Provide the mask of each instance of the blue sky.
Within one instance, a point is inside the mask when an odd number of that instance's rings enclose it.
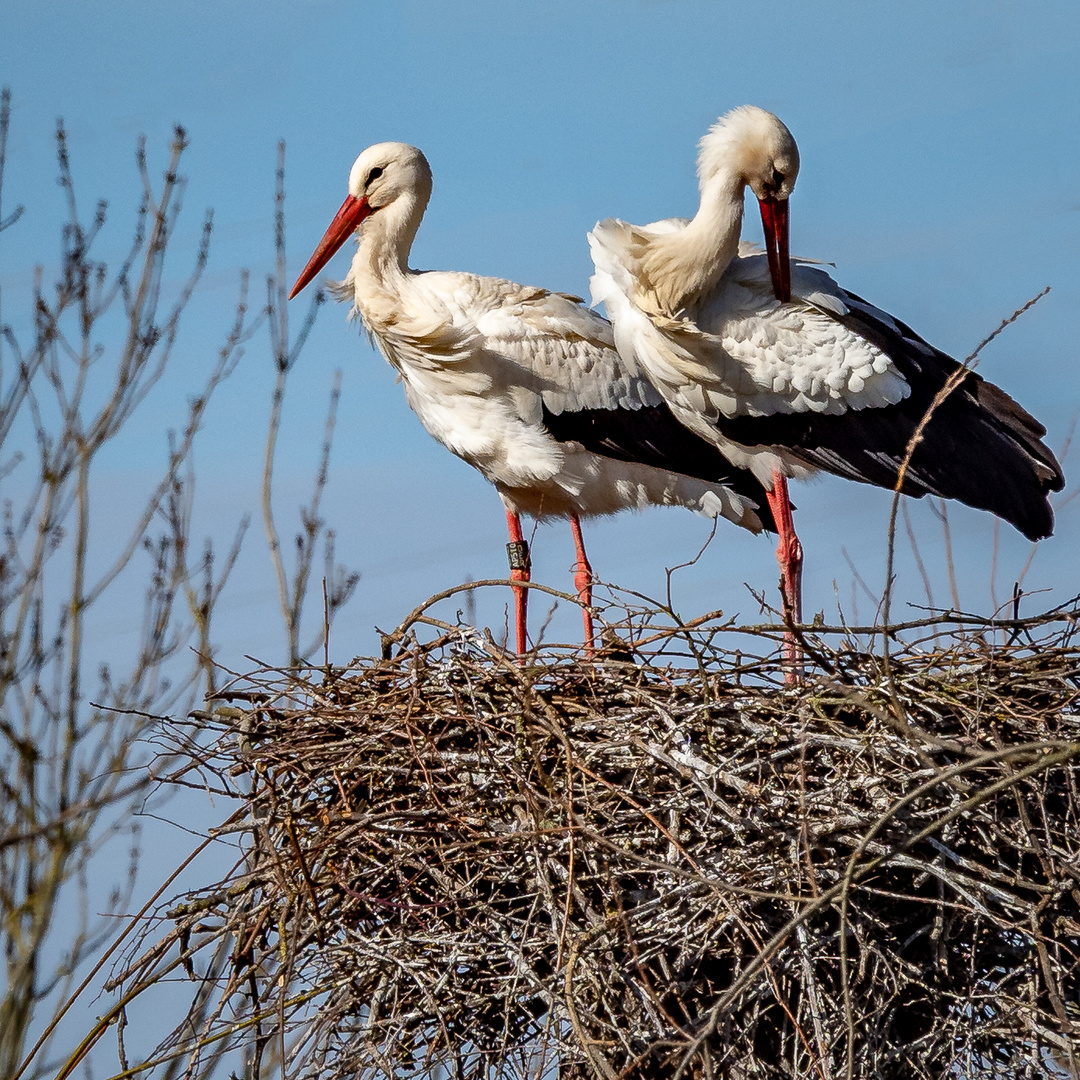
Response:
[[[414,249],[414,266],[470,270],[585,294],[590,267],[584,233],[601,216],[643,221],[693,211],[695,142],[718,113],[748,101],[777,111],[798,139],[804,167],[792,203],[792,250],[835,262],[840,282],[907,320],[935,344],[960,356],[1047,283],[1054,292],[985,352],[981,370],[1039,416],[1059,447],[1080,401],[1075,352],[1078,333],[1080,6],[1070,2],[775,1],[767,6],[672,0],[327,3],[75,3],[11,5],[0,41],[0,81],[12,88],[14,113],[4,205],[26,204],[25,218],[0,239],[3,319],[24,326],[30,267],[56,262],[59,207],[51,133],[57,115],[65,118],[83,202],[106,195],[112,213],[103,248],[123,249],[136,196],[133,149],[138,134],[148,136],[152,168],[160,173],[173,123],[188,129],[186,208],[172,274],[194,249],[203,207],[214,206],[216,226],[210,265],[182,332],[173,373],[103,463],[99,499],[114,519],[163,453],[164,431],[208,364],[226,326],[241,266],[261,277],[271,266],[273,168],[278,138],[287,140],[289,275],[295,277],[343,197],[350,162],[369,143],[395,138],[421,145],[435,169],[435,195]],[[278,477],[282,525],[292,520],[316,456],[323,406],[336,367],[344,370],[342,414],[324,511],[338,532],[338,556],[363,574],[357,597],[334,633],[338,659],[375,649],[374,623],[389,629],[423,597],[463,579],[505,575],[502,507],[482,479],[425,436],[387,367],[335,305],[324,311],[293,379]],[[200,483],[198,528],[225,544],[240,509],[256,511],[262,442],[272,376],[265,339],[257,339],[211,411],[197,461]],[[852,561],[875,592],[882,584],[888,496],[836,479],[793,490],[807,555],[806,608],[834,613],[838,594],[851,616]],[[590,554],[601,577],[656,596],[664,589],[664,568],[692,557],[709,532],[708,522],[670,509],[586,525]],[[743,583],[775,593],[773,544],[722,524],[706,556],[676,578],[676,598],[687,615],[717,606],[752,618],[756,609]],[[282,659],[265,548],[256,527],[223,612],[224,660]],[[952,514],[965,607],[988,610],[992,518],[959,508]],[[1078,499],[1061,514],[1057,536],[1042,546],[1029,581],[1060,601],[1077,591]],[[534,575],[552,586],[571,587],[569,530],[554,524],[537,533]],[[939,528],[926,506],[911,507],[940,603],[946,600]],[[1006,594],[1029,546],[1007,526],[1001,532],[998,593]],[[900,565],[900,596],[926,602],[910,561]],[[497,623],[505,596],[482,597],[481,620]],[[560,612],[551,633],[573,639],[578,616]],[[339,254],[329,273],[342,276],[348,257]],[[748,215],[745,235],[756,240],[760,225]]]
[[[1054,291],[984,352],[981,370],[1037,414],[1059,448],[1080,405],[1077,346],[1080,335],[1080,5],[1074,0],[774,0],[766,6],[714,0],[394,0],[365,4],[339,0],[53,1],[7,4],[0,33],[0,84],[11,87],[14,112],[3,208],[25,205],[24,219],[0,236],[0,318],[25,332],[34,264],[56,268],[61,207],[51,132],[63,115],[83,207],[108,197],[111,214],[99,250],[122,253],[138,197],[134,144],[145,133],[155,176],[164,166],[173,124],[186,125],[188,190],[166,282],[174,288],[184,278],[206,206],[216,210],[211,260],[181,332],[171,373],[98,464],[96,552],[103,560],[164,457],[165,430],[179,423],[229,324],[241,267],[259,281],[272,267],[273,175],[277,140],[287,141],[289,278],[296,276],[343,198],[350,163],[367,144],[390,138],[419,144],[434,166],[435,194],[414,248],[414,267],[472,270],[584,295],[590,270],[585,231],[611,214],[639,222],[694,211],[694,145],[718,114],[748,101],[779,113],[799,141],[803,166],[791,209],[792,251],[835,262],[839,281],[903,318],[938,346],[960,357],[1045,284]],[[378,649],[374,626],[389,629],[428,595],[466,579],[506,575],[504,519],[495,491],[425,435],[386,365],[337,305],[327,305],[292,377],[278,466],[278,517],[287,541],[316,461],[326,398],[337,368],[344,370],[341,416],[323,513],[338,532],[338,558],[362,573],[359,591],[333,631],[332,656],[339,661]],[[220,660],[237,670],[286,660],[268,557],[257,519],[263,441],[273,376],[264,332],[211,407],[197,456],[196,532],[226,547],[242,511],[257,516],[219,615]],[[874,610],[851,568],[878,594],[883,584],[888,493],[830,478],[792,488],[806,553],[806,610],[869,618]],[[661,597],[667,568],[692,558],[709,534],[709,523],[682,510],[658,510],[584,525],[598,575],[635,591]],[[746,585],[777,599],[774,543],[722,523],[708,552],[673,578],[674,602],[688,617],[716,607],[754,620],[757,609]],[[1080,498],[1060,514],[1057,535],[1041,545],[1025,585],[1045,591],[1026,610],[1061,602],[1079,591]],[[988,514],[951,509],[963,606],[988,612],[994,527]],[[573,549],[567,527],[543,526],[534,542],[535,579],[569,590]],[[130,576],[97,621],[94,647],[115,660],[136,634]],[[938,604],[949,603],[940,528],[925,502],[910,507]],[[996,593],[1004,600],[1031,547],[1007,525],[1000,530]],[[189,837],[153,832],[146,881],[156,881],[190,847]],[[901,542],[898,597],[926,603],[915,565]],[[498,628],[508,596],[502,589],[479,598],[479,621]],[[577,612],[561,608],[548,636],[575,641],[581,630]],[[192,826],[223,811],[186,803]],[[538,632],[548,603],[536,599],[530,626]],[[1080,469],[1067,460],[1068,491],[1080,484]],[[9,497],[18,476],[1,477],[0,499]],[[747,215],[746,237],[760,239],[756,215]],[[348,256],[340,253],[328,273],[343,276]]]

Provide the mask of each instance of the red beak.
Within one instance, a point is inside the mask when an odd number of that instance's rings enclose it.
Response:
[[[363,220],[374,211],[365,197],[357,198],[350,194],[346,198],[289,294],[290,301],[314,278]]]
[[[787,199],[778,200],[769,198],[759,200],[764,230],[769,269],[776,298],[782,303],[790,301],[791,297],[788,214],[789,203]]]

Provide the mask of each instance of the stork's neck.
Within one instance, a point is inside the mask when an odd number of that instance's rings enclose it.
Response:
[[[701,183],[700,205],[697,213],[685,230],[711,270],[712,279],[707,287],[716,283],[738,251],[744,208],[745,179],[734,172],[725,170],[714,174]]]
[[[380,299],[398,297],[410,272],[408,264],[411,247],[426,207],[412,192],[399,197],[385,207],[375,211],[361,226],[358,249],[353,259],[349,277],[354,290],[356,305],[367,320],[369,306]]]
[[[699,210],[682,230],[654,237],[642,261],[645,281],[650,286],[654,305],[664,314],[673,316],[691,306],[714,287],[738,251],[743,214],[744,179],[733,172],[719,171],[702,182]]]

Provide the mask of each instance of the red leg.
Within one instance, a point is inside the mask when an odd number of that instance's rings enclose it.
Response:
[[[795,532],[786,479],[778,469],[773,472],[773,489],[768,493],[768,499],[779,533],[777,556],[781,571],[781,587],[785,618],[795,623],[802,623],[801,594],[801,580],[803,556],[801,544]],[[801,681],[801,657],[796,637],[788,630],[785,634],[785,658],[787,669],[785,681],[791,683]]]
[[[591,612],[592,595],[591,591],[592,571],[585,551],[579,518],[576,514],[571,514],[570,519],[576,550],[576,557],[574,580],[583,607],[584,637],[586,650],[591,656],[594,646],[594,630]]]
[[[511,581],[530,581],[530,561],[528,544],[523,537],[520,516],[516,513],[507,511],[507,522],[510,539],[507,548]],[[522,655],[527,649],[527,611],[528,589],[521,587],[514,587],[515,607],[515,627],[516,651]]]

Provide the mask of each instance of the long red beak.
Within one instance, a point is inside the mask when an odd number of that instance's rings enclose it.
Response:
[[[346,198],[289,294],[290,301],[314,278],[363,220],[374,211],[365,197],[357,198],[350,194]]]
[[[776,298],[782,303],[790,301],[791,295],[788,216],[789,200],[766,198],[759,201],[765,236],[765,240],[770,274]]]

